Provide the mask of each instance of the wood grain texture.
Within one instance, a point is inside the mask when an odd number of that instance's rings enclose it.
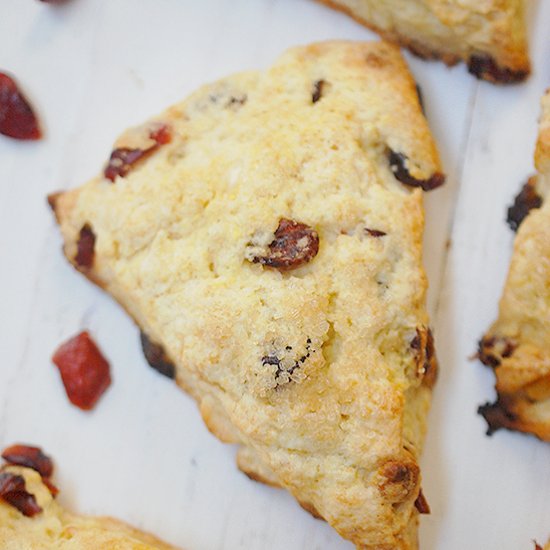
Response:
[[[121,518],[190,550],[290,550],[351,549],[325,524],[310,517],[287,493],[250,482],[234,465],[235,450],[218,442],[205,429],[194,404],[167,379],[148,368],[140,353],[138,330],[112,301],[74,272],[61,257],[60,240],[44,199],[48,192],[77,185],[91,176],[107,158],[114,138],[125,127],[138,123],[206,82],[236,71],[266,67],[287,46],[323,39],[371,39],[375,36],[345,17],[309,0],[161,0],[136,4],[130,0],[73,0],[57,6],[35,1],[2,0],[0,23],[0,69],[13,72],[41,116],[46,138],[35,144],[0,139],[0,447],[18,441],[39,444],[55,457],[62,502],[80,512],[108,514]],[[525,85],[501,89],[472,79],[461,66],[451,69],[407,56],[424,95],[428,117],[438,143],[449,180],[445,187],[428,194],[425,260],[431,286],[429,298],[441,368],[424,459],[424,490],[433,514],[422,518],[421,537],[424,550],[477,548],[528,549],[532,538],[545,541],[550,531],[550,446],[519,434],[501,433],[487,439],[483,420],[475,414],[477,405],[493,397],[492,374],[467,360],[484,330],[494,318],[511,251],[513,235],[504,224],[505,208],[531,169],[540,95],[550,84],[550,2],[530,0],[534,73]],[[69,405],[50,357],[57,344],[84,327],[91,331],[113,364],[113,383],[95,411],[86,414]]]

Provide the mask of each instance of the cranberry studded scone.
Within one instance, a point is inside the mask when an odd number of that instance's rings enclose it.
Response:
[[[329,522],[343,536],[364,549],[416,549],[417,507],[424,511],[418,462],[436,366],[425,306],[426,281],[421,258],[423,223],[422,192],[443,184],[437,152],[418,101],[415,85],[397,48],[385,43],[327,42],[289,50],[268,71],[241,74],[211,84],[144,125],[120,137],[103,172],[81,188],[49,197],[64,237],[64,253],[76,268],[113,295],[141,326],[143,347],[148,361],[196,398],[208,429],[223,441],[240,445],[238,465],[249,477],[288,489],[305,508]]]
[[[175,548],[146,533],[142,532],[119,521],[108,517],[90,517],[73,514],[64,509],[56,500],[57,489],[43,472],[39,472],[49,459],[41,454],[38,466],[28,462],[29,456],[24,456],[25,447],[17,446],[9,450],[17,453],[16,462],[26,463],[32,466],[6,465],[0,468],[0,549],[5,550],[175,550]],[[38,448],[27,448],[28,449],[40,452]]]
[[[420,57],[431,59],[440,59],[450,66],[462,60],[467,63],[469,71],[479,78],[497,83],[511,83],[524,80],[530,71],[524,14],[524,0],[319,0],[324,3],[349,14],[355,19],[384,37],[407,48]]]
[[[479,408],[488,423],[490,432],[502,427],[531,433],[542,439],[550,441],[550,201],[544,200],[550,185],[550,89],[542,99],[542,114],[535,156],[537,175],[529,180],[509,211],[509,220],[512,226],[519,227],[515,240],[511,266],[500,303],[498,318],[480,342],[479,356],[482,362],[495,370],[496,379],[497,401]]]

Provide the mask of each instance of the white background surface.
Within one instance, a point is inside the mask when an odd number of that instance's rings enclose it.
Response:
[[[117,516],[188,550],[247,549],[304,550],[352,548],[327,525],[304,512],[287,493],[251,482],[234,467],[234,449],[218,442],[204,427],[193,402],[172,383],[146,366],[138,344],[138,332],[120,308],[73,270],[61,257],[61,242],[44,198],[49,192],[79,184],[94,175],[110,154],[111,144],[119,132],[176,102],[201,84],[236,71],[266,67],[288,46],[323,39],[372,39],[374,35],[342,15],[308,0],[71,0],[56,6],[32,0],[0,0],[0,70],[13,71],[42,118],[46,139],[37,143],[20,143],[0,136],[0,447],[19,441],[41,445],[56,461],[55,481],[61,487],[60,502],[78,512]],[[439,145],[448,178],[447,186],[428,195],[425,261],[430,279],[430,306],[441,368],[423,461],[424,491],[432,507],[432,516],[422,517],[421,540],[423,550],[530,550],[533,537],[542,542],[550,535],[550,445],[526,436],[502,431],[487,439],[484,422],[475,412],[478,405],[493,398],[493,373],[466,358],[475,351],[477,339],[494,319],[514,236],[504,223],[505,208],[531,171],[540,95],[550,84],[550,0],[528,0],[534,73],[525,85],[499,88],[474,80],[462,66],[450,69],[406,56],[423,91],[429,120]],[[59,343],[85,327],[90,330],[111,362],[114,383],[92,413],[84,413],[69,404],[50,356]]]

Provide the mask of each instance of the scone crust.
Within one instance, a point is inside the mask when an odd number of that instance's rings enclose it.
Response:
[[[377,0],[317,0],[328,6],[348,14],[358,22],[378,33],[385,39],[407,48],[414,54],[427,59],[440,59],[448,65],[453,65],[460,61],[467,62],[470,71],[479,78],[496,83],[510,83],[522,81],[530,74],[530,67],[524,10],[524,0],[485,0],[481,2],[473,0],[449,2],[445,0],[392,0],[381,2]]]
[[[15,466],[8,466],[1,471],[23,476],[25,483],[26,491],[34,496],[42,511],[33,517],[26,517],[14,507],[0,499],[0,547],[4,550],[168,550],[177,550],[174,546],[168,545],[159,539],[112,518],[102,517],[80,516],[67,511],[54,499],[38,473],[32,469]]]
[[[481,411],[487,420],[491,431],[501,427],[531,433],[545,440],[550,440],[550,201],[545,200],[550,180],[550,89],[542,99],[542,113],[534,163],[539,171],[536,177],[536,191],[543,199],[542,207],[532,210],[520,225],[515,241],[510,269],[499,308],[499,317],[481,341],[480,346],[480,357],[484,363],[495,369],[498,399],[496,403],[482,407]]]
[[[207,86],[154,119],[171,127],[172,141],[114,184],[100,176],[80,188],[57,196],[52,201],[64,240],[65,256],[74,264],[81,227],[88,222],[96,235],[94,265],[80,270],[117,299],[152,340],[162,345],[176,366],[176,381],[197,400],[208,429],[223,441],[240,444],[239,465],[250,477],[288,489],[304,507],[323,518],[360,549],[416,549],[417,511],[414,504],[420,489],[419,457],[431,393],[433,360],[426,357],[420,342],[427,342],[426,282],[421,259],[423,216],[421,188],[399,182],[390,164],[391,153],[399,154],[412,182],[442,182],[440,162],[419,104],[415,84],[397,48],[387,43],[326,42],[289,50],[267,72],[236,75]],[[254,249],[269,242],[282,218],[306,224],[319,235],[319,252],[310,262],[285,273],[254,262]],[[116,147],[124,146],[127,133],[117,141]]]

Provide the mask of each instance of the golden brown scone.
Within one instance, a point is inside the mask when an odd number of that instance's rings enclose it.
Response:
[[[175,548],[148,534],[142,532],[112,518],[79,516],[66,511],[53,496],[39,473],[32,469],[19,466],[8,466],[0,469],[0,476],[12,475],[22,477],[24,481],[24,488],[27,493],[34,496],[35,503],[41,509],[32,516],[26,516],[15,506],[0,497],[0,549],[5,550],[168,550]]]
[[[288,489],[305,508],[328,521],[344,537],[365,549],[416,549],[417,499],[420,489],[419,457],[436,366],[425,306],[426,282],[421,259],[423,222],[422,191],[443,184],[437,152],[420,109],[414,83],[397,47],[383,43],[327,42],[289,50],[267,72],[242,73],[207,86],[138,129],[121,136],[106,171],[82,187],[50,198],[65,242],[65,255],[77,268],[114,296],[133,317],[144,333],[143,344],[148,361],[195,397],[207,426],[220,440],[241,445],[238,464],[250,477]],[[129,159],[136,147],[149,153],[133,164]]]
[[[538,172],[525,187],[509,212],[509,219],[516,227],[521,223],[515,240],[511,266],[500,303],[498,318],[480,343],[480,360],[495,369],[498,399],[496,403],[483,406],[480,411],[489,423],[489,433],[501,427],[532,433],[542,439],[550,440],[550,200],[544,200],[550,185],[550,89],[542,99],[542,114],[535,156],[535,162]]]
[[[355,19],[384,37],[407,48],[420,57],[441,59],[450,66],[461,60],[467,63],[470,72],[480,78],[497,83],[510,83],[524,80],[530,71],[524,14],[524,0],[319,0],[325,4],[349,14]]]

